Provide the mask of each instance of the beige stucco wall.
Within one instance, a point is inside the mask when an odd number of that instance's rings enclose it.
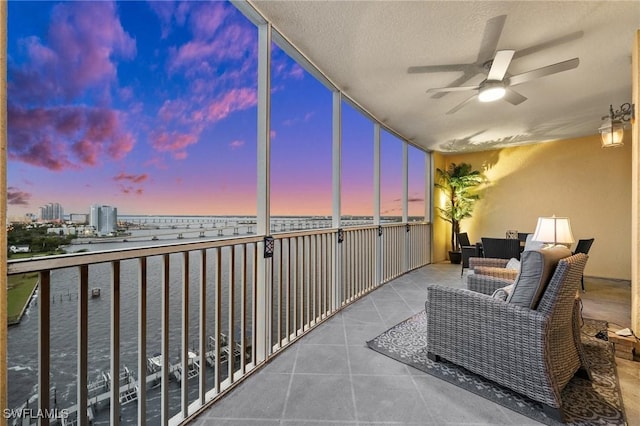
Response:
[[[436,153],[434,160],[436,166],[441,168],[452,162],[456,163],[467,162],[484,172],[489,182],[482,190],[482,198],[477,204],[473,217],[462,222],[461,230],[469,233],[472,242],[484,237],[504,237],[507,230],[511,229],[523,232],[534,232],[538,216],[566,216],[570,218],[575,239],[595,237],[585,274],[591,276],[624,279],[631,279],[631,132],[625,135],[626,144],[620,148],[601,149],[599,135],[581,138],[481,152],[443,156]],[[434,214],[434,245],[434,261],[445,260],[450,227]],[[434,204],[439,203],[437,192],[434,196]]]

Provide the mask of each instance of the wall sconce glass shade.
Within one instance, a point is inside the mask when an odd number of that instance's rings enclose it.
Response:
[[[599,128],[599,132],[601,133],[602,147],[619,147],[623,145],[624,129],[624,124],[616,120],[612,120],[611,118],[607,118],[604,124]]]
[[[614,111],[613,106],[610,105],[609,115],[601,118],[606,121],[604,121],[603,125],[598,129],[601,134],[602,142],[602,147],[618,147],[623,145],[624,130],[627,126],[627,123],[632,122],[635,118],[635,105],[630,103],[625,103],[620,106],[620,108]]]
[[[571,230],[569,217],[557,217],[553,216],[551,217],[539,217],[535,231],[532,240],[534,241],[553,244],[559,244],[570,245],[575,241]]]

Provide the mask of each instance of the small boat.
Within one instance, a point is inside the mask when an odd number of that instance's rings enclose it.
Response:
[[[160,371],[162,367],[162,355],[159,353],[155,353],[154,356],[147,359],[147,369],[149,373],[154,373]]]

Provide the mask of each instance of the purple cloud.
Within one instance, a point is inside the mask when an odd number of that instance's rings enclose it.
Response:
[[[29,201],[32,195],[30,193],[22,191],[17,188],[13,187],[7,187],[7,204],[12,205],[21,205],[25,206],[29,205]]]
[[[112,178],[116,181],[129,181],[133,183],[141,183],[147,180],[149,175],[145,173],[137,175],[127,174],[123,172]]]
[[[37,103],[48,102],[56,98],[69,101],[91,91],[104,99],[108,99],[110,86],[116,79],[116,65],[112,58],[132,59],[136,53],[135,40],[124,31],[117,15],[115,4],[108,2],[70,2],[58,4],[53,8],[51,24],[45,41],[33,36],[18,41],[26,55],[26,61],[22,64],[13,64],[9,69],[8,88],[9,96],[12,102]]]
[[[119,112],[114,110],[81,106],[25,109],[14,106],[8,106],[8,150],[9,158],[52,170],[59,171],[68,168],[78,169],[83,167],[96,165],[100,156],[104,155],[114,159],[121,159],[133,148],[134,139],[132,134],[123,129],[122,118]]]

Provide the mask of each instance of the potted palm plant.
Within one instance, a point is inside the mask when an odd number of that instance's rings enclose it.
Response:
[[[451,230],[449,258],[452,263],[460,263],[461,257],[460,244],[458,240],[458,234],[460,231],[460,223],[463,219],[471,217],[474,206],[480,196],[475,190],[485,179],[481,172],[473,169],[471,165],[467,163],[463,163],[457,164],[453,163],[445,170],[437,168],[437,175],[438,181],[435,186],[443,191],[447,197],[446,206],[437,208],[440,217],[451,224]]]

